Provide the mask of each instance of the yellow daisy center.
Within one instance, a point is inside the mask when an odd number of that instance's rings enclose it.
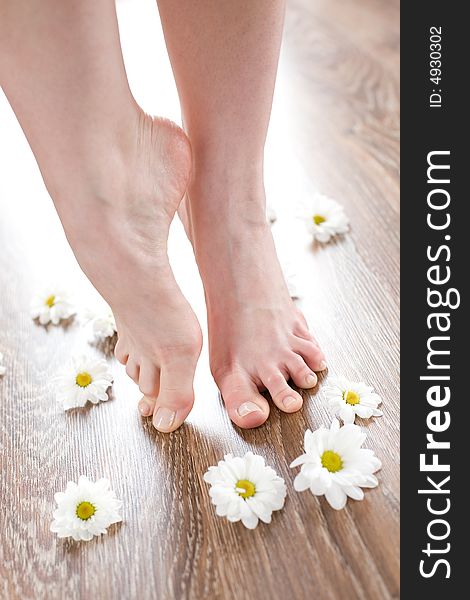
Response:
[[[77,505],[76,510],[76,514],[78,518],[85,521],[95,514],[96,510],[94,505],[87,501],[84,501]]]
[[[330,472],[334,473],[341,470],[343,467],[343,462],[341,456],[337,453],[331,450],[327,450],[322,453],[321,459],[321,465],[325,468]]]
[[[350,390],[346,390],[348,391],[343,392],[343,398],[345,401],[347,403],[354,406],[360,403],[360,395],[355,392]]]
[[[241,497],[245,499],[251,497],[255,494],[256,490],[255,485],[251,482],[247,480],[238,480],[235,487],[237,492]]]
[[[55,303],[55,295],[50,295],[45,301],[45,305],[47,305],[50,309]]]
[[[77,385],[83,388],[88,386],[92,381],[92,376],[87,372],[81,372],[79,373],[78,373],[75,380]]]
[[[319,225],[325,222],[326,220],[327,219],[323,216],[318,214],[314,214],[316,215],[313,215],[313,222],[317,225]]]

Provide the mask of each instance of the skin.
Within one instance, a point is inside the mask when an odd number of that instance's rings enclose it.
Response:
[[[194,398],[192,383],[201,344],[201,331],[193,311],[179,290],[170,268],[166,252],[169,226],[188,184],[191,165],[190,144],[184,132],[174,124],[162,119],[153,119],[142,113],[131,95],[123,64],[114,1],[10,0],[0,2],[0,81],[32,148],[70,244],[82,269],[111,307],[116,318],[119,338],[115,354],[144,394],[159,397],[167,409],[155,423],[165,431],[181,423],[190,411]]]
[[[83,271],[111,306],[119,328],[116,355],[145,396],[138,406],[143,415],[153,414],[153,423],[159,431],[170,432],[180,426],[192,408],[194,371],[201,347],[201,332],[194,313],[179,290],[169,266],[166,249],[169,226],[178,207],[194,250],[204,284],[208,311],[211,368],[233,422],[242,427],[256,427],[267,419],[270,407],[258,390],[268,389],[277,407],[289,413],[301,408],[302,397],[287,384],[289,377],[300,387],[314,387],[317,371],[326,367],[323,354],[309,331],[302,315],[290,300],[265,217],[263,154],[279,52],[284,6],[280,0],[160,1],[159,8],[180,97],[186,133],[169,121],[144,115],[130,93],[122,59],[114,1],[0,0],[0,81],[33,150],[71,246]]]
[[[259,391],[267,389],[276,405],[284,412],[294,412],[302,407],[302,397],[287,384],[289,377],[301,388],[311,388],[318,382],[315,372],[326,368],[325,357],[308,328],[304,318],[290,298],[276,254],[270,227],[266,222],[263,165],[264,148],[271,109],[284,17],[284,2],[280,0],[220,0],[216,5],[210,0],[159,0],[158,4],[170,57],[180,97],[185,130],[191,141],[193,152],[192,178],[180,214],[193,247],[204,285],[208,316],[210,358],[211,370],[232,420],[241,427],[257,427],[269,416],[269,404]],[[141,404],[151,410],[160,405],[160,399],[144,398]]]

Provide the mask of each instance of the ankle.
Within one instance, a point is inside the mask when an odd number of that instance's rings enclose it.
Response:
[[[262,169],[252,165],[243,166],[232,164],[224,164],[220,166],[212,164],[202,169],[196,158],[188,191],[191,217],[196,227],[207,225],[213,225],[215,219],[223,226],[231,224],[234,228],[245,226],[262,226],[266,221],[266,201]]]
[[[210,143],[203,143],[190,137],[193,155],[193,181],[204,180],[205,184],[215,185],[222,183],[238,188],[243,182],[251,188],[263,181],[264,157],[263,148],[248,149],[245,144],[234,144],[233,141],[227,146],[217,140]]]

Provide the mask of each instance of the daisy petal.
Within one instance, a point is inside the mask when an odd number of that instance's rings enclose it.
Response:
[[[347,500],[347,496],[344,490],[340,486],[336,484],[332,484],[325,492],[325,497],[331,506],[336,510],[340,510],[344,508]]]

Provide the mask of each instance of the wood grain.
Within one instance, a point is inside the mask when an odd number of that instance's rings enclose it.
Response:
[[[398,598],[399,491],[398,470],[398,234],[398,1],[383,0],[290,0],[267,155],[267,187],[280,218],[273,228],[281,257],[295,260],[303,293],[302,307],[327,354],[331,373],[368,380],[384,398],[384,417],[367,424],[368,444],[383,461],[379,488],[367,492],[364,502],[349,502],[346,509],[337,513],[322,499],[293,492],[290,462],[301,453],[304,430],[328,422],[321,385],[307,399],[301,413],[283,416],[273,407],[267,424],[258,430],[242,431],[231,425],[209,373],[205,349],[196,376],[197,403],[186,425],[171,436],[156,433],[136,412],[137,390],[114,360],[113,400],[95,407],[63,413],[55,402],[53,378],[74,351],[100,352],[88,344],[86,329],[76,320],[66,329],[37,327],[28,316],[29,301],[37,286],[54,276],[66,280],[84,305],[94,294],[75,264],[28,147],[5,99],[0,97],[0,346],[8,372],[0,383],[0,597],[7,599],[105,599],[256,598],[381,599]],[[285,510],[274,514],[272,525],[250,531],[215,517],[202,475],[227,452],[242,453],[249,449],[262,454],[287,482],[288,494]],[[124,523],[111,527],[106,538],[83,544],[57,540],[49,531],[54,493],[82,474],[109,477],[124,506]],[[352,220],[351,234],[325,248],[313,247],[294,217],[296,202],[308,199],[316,190],[341,200]],[[170,244],[176,275],[204,325],[203,295],[190,250],[179,225],[175,223]],[[131,54],[132,32],[123,25],[122,39],[129,72],[139,58]],[[145,105],[145,80],[133,75],[138,98]]]

